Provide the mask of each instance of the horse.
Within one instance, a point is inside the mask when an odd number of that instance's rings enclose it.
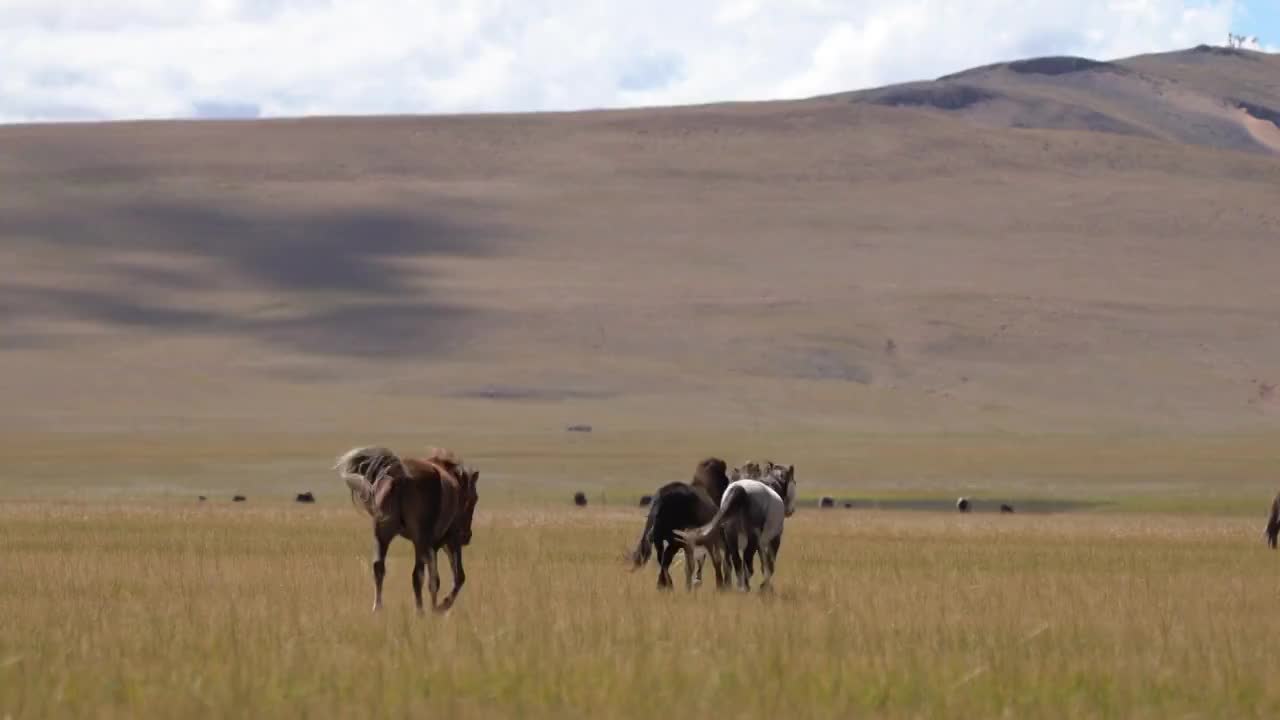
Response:
[[[675,535],[690,548],[702,545],[714,545],[720,541],[718,531],[728,528],[728,535],[745,534],[746,540],[738,586],[744,591],[749,591],[754,555],[758,552],[761,556],[764,575],[761,585],[762,591],[769,588],[781,542],[784,520],[792,515],[795,509],[796,488],[793,466],[787,467],[770,464],[763,478],[757,479],[744,478],[732,482],[725,492],[716,515],[702,527],[691,530],[676,530]]]
[[[731,482],[727,474],[727,463],[722,459],[715,457],[708,457],[699,463],[695,470],[691,485],[705,491],[715,505],[718,506],[725,490]],[[720,587],[732,577],[728,574],[732,569],[726,556],[722,556],[717,566],[717,586]],[[707,555],[700,555],[697,562],[695,573],[695,583],[700,584],[702,580],[702,570]]]
[[[767,460],[762,462],[749,461],[729,472],[726,481],[733,482],[744,479],[758,479],[771,478],[785,486],[785,482],[794,482],[794,465],[779,465]],[[736,518],[732,518],[721,530],[723,537],[723,558],[724,568],[723,573],[729,583],[735,573],[741,578],[743,571],[743,557],[739,550],[740,544],[746,544],[746,535],[738,525]]]
[[[1277,494],[1271,504],[1270,511],[1264,532],[1268,545],[1272,549],[1277,549],[1277,540],[1280,535],[1280,494]]]
[[[634,571],[644,566],[656,547],[659,567],[657,586],[659,590],[670,589],[674,586],[668,570],[676,555],[682,548],[685,552],[686,589],[691,590],[694,585],[694,548],[679,542],[675,534],[677,530],[699,527],[715,516],[718,507],[703,488],[682,482],[671,482],[659,489],[652,503],[639,541],[631,556]],[[712,545],[709,550],[717,576],[717,587],[723,587],[725,582],[722,576],[718,545]]]
[[[424,563],[429,574],[428,584],[433,612],[445,612],[452,608],[465,582],[461,548],[471,543],[473,517],[478,498],[477,488],[479,472],[468,468],[448,450],[434,449],[426,458],[401,458],[386,447],[371,446],[352,449],[340,456],[334,466],[350,490],[353,503],[362,508],[373,521],[375,547],[372,567],[375,587],[374,613],[382,608],[382,591],[388,547],[396,536],[404,537],[414,544],[415,556],[412,579],[416,608],[420,615],[423,611],[422,585]],[[443,603],[436,602],[440,585],[437,551],[446,547],[454,579],[453,588]]]

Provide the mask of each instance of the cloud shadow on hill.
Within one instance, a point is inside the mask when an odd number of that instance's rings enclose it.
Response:
[[[68,342],[66,335],[39,336],[38,326],[49,320],[89,321],[110,329],[172,334],[228,334],[314,354],[414,356],[437,352],[479,319],[480,312],[463,307],[432,288],[421,264],[402,261],[436,257],[485,257],[495,253],[504,233],[499,227],[458,221],[447,211],[406,211],[363,208],[305,213],[237,210],[189,203],[146,203],[117,208],[80,208],[66,212],[16,212],[0,217],[0,236],[60,251],[62,256],[105,277],[94,289],[13,283],[0,291],[0,301],[9,317],[26,323],[27,344]],[[289,315],[263,318],[203,304],[193,291],[215,288],[226,283],[276,297],[292,310]],[[135,265],[121,258],[125,254],[148,253],[178,262],[160,268]]]

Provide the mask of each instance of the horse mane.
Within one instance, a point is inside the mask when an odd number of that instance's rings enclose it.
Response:
[[[443,469],[449,474],[453,476],[464,489],[469,489],[471,484],[471,473],[467,467],[454,451],[446,448],[432,447],[424,460]]]
[[[735,481],[745,479],[756,480],[770,486],[776,492],[785,499],[785,490],[788,483],[794,481],[794,467],[790,468],[792,472],[788,473],[788,466],[777,464],[769,460],[760,462],[754,461],[745,462],[740,468],[734,468],[730,476],[730,480]]]

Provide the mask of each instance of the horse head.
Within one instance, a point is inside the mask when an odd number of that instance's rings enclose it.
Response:
[[[478,484],[479,470],[470,470],[464,466],[459,466],[457,476],[462,486],[461,508],[458,525],[460,542],[464,545],[470,544],[472,536],[472,524],[474,512],[478,502]]]
[[[472,537],[472,524],[474,512],[478,501],[478,486],[479,472],[468,468],[452,451],[440,448],[432,448],[428,458],[443,469],[456,480],[459,492],[459,510],[454,524],[459,542],[464,545],[469,544]]]
[[[717,504],[731,481],[726,472],[727,464],[724,460],[714,457],[709,457],[700,462],[695,471],[692,485],[703,488]]]
[[[768,477],[772,480],[771,484],[784,501],[786,518],[794,515],[797,490],[794,465],[777,465],[770,462],[768,466]]]

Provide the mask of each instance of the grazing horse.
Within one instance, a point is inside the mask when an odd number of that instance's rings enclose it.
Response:
[[[1272,549],[1277,549],[1277,540],[1280,535],[1280,494],[1277,494],[1271,505],[1269,516],[1264,532],[1268,545]]]
[[[710,521],[717,513],[717,505],[703,488],[681,482],[671,482],[659,489],[650,507],[647,520],[636,548],[632,554],[633,572],[646,564],[655,547],[659,566],[657,588],[669,589],[674,586],[668,570],[676,555],[682,548],[685,552],[686,588],[691,590],[694,585],[694,559],[695,549],[679,541],[675,533],[680,530],[698,527]],[[717,577],[717,587],[724,587],[718,546],[713,544],[709,549]]]
[[[374,612],[381,608],[386,556],[391,541],[398,535],[412,541],[416,550],[412,577],[416,608],[420,614],[423,610],[422,588],[424,564],[429,572],[428,584],[433,611],[444,612],[452,607],[465,581],[461,549],[471,541],[473,515],[478,499],[477,487],[479,473],[466,467],[448,451],[436,449],[427,458],[401,458],[385,447],[363,447],[353,449],[339,457],[334,467],[346,483],[353,499],[372,519],[375,542],[373,569],[375,587]],[[440,584],[437,553],[441,547],[447,548],[455,585],[442,605],[436,602]]]
[[[687,546],[714,545],[720,541],[718,531],[728,528],[730,535],[744,534],[746,539],[739,580],[741,590],[750,591],[750,577],[753,573],[753,557],[758,552],[761,556],[764,575],[761,585],[762,590],[768,588],[775,568],[776,558],[780,548],[784,520],[794,513],[796,490],[793,467],[787,468],[770,464],[767,473],[761,479],[742,479],[732,482],[725,492],[717,512],[710,522],[694,530],[679,530],[675,533]]]

